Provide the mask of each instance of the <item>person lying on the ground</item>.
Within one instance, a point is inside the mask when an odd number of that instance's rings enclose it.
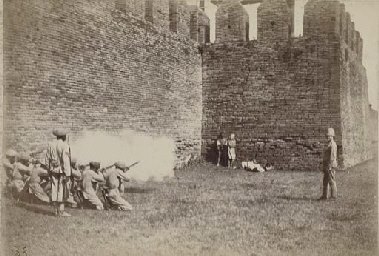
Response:
[[[263,166],[259,164],[254,160],[252,161],[248,161],[242,162],[242,168],[243,168],[248,171],[259,172],[265,172],[266,170]]]

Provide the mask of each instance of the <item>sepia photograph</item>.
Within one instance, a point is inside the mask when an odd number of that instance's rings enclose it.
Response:
[[[9,256],[113,255],[118,256],[319,256],[378,256],[378,120],[379,86],[379,0],[1,0],[1,45],[0,134],[1,138],[0,197],[0,255]]]

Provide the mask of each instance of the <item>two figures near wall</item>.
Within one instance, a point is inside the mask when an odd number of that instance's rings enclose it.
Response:
[[[230,168],[236,169],[236,143],[235,134],[233,133],[230,134],[229,138],[226,139],[222,133],[220,133],[217,138],[216,144],[217,148],[217,166],[226,166]]]

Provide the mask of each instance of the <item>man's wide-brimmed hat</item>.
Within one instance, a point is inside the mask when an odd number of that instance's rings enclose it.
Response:
[[[333,136],[334,138],[335,134],[335,133],[333,128],[328,128],[327,135],[329,136]]]
[[[58,137],[65,136],[67,134],[65,130],[61,129],[54,129],[53,131],[53,135]]]

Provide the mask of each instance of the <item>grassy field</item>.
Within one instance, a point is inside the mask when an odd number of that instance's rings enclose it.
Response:
[[[337,174],[339,198],[335,201],[316,201],[321,194],[321,172],[279,172],[253,173],[242,170],[229,170],[206,164],[201,164],[176,172],[176,178],[162,182],[130,183],[124,196],[136,208],[131,212],[82,210],[68,209],[73,218],[54,218],[52,209],[48,206],[27,204],[16,205],[13,201],[2,200],[2,232],[7,234],[5,241],[5,255],[17,255],[17,250],[23,255],[218,255],[377,255],[377,229],[378,225],[377,200],[377,161],[370,161],[354,168]]]

